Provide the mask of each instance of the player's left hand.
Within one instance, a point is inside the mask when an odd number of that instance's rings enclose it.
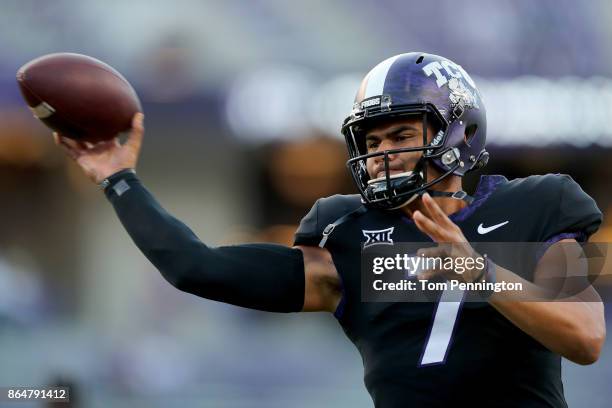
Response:
[[[455,259],[462,258],[466,259],[470,258],[475,259],[480,256],[472,247],[469,243],[461,230],[444,212],[428,193],[424,193],[422,197],[423,203],[430,215],[429,217],[422,212],[417,210],[413,214],[413,218],[417,227],[424,233],[428,235],[434,242],[438,243],[437,247],[424,248],[419,250],[416,255],[420,256],[445,259],[450,257]],[[465,282],[472,282],[482,275],[483,269],[476,266],[471,268],[467,268],[461,273],[451,270],[439,269],[432,269],[424,271],[418,275],[420,280],[429,280],[435,277],[443,277],[447,279],[456,279]]]

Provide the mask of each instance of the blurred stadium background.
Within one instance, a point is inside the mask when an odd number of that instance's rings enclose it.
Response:
[[[101,192],[84,178],[53,144],[49,132],[33,118],[20,99],[14,76],[20,65],[45,53],[68,51],[94,56],[114,66],[132,82],[145,104],[147,135],[138,173],[161,202],[210,244],[262,241],[289,243],[298,222],[318,197],[354,191],[344,164],[346,152],[338,127],[350,108],[360,77],[379,61],[397,53],[420,50],[443,55],[460,63],[475,77],[487,103],[491,160],[485,171],[515,177],[551,172],[571,174],[606,212],[606,224],[592,241],[612,240],[612,165],[612,3],[607,1],[519,0],[492,3],[484,0],[406,2],[354,0],[293,2],[278,0],[228,1],[21,1],[5,0],[0,3],[0,237],[0,386],[70,383],[75,393],[74,407],[368,407],[372,405],[363,385],[361,359],[332,317],[320,314],[282,316],[255,312],[200,299],[173,289],[133,246]],[[611,405],[612,342],[608,341],[599,363],[584,368],[564,361],[565,392],[571,407],[607,407]]]

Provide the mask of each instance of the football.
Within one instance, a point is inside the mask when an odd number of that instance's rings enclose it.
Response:
[[[71,53],[57,53],[39,57],[23,65],[17,72],[17,81],[23,97],[36,118],[52,129],[67,137],[77,140],[95,143],[101,141],[111,139],[119,133],[130,129],[133,115],[142,110],[138,96],[128,81],[118,72],[108,65],[92,57]]]

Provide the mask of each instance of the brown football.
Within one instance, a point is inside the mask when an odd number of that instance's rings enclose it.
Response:
[[[71,53],[56,53],[37,58],[23,65],[17,72],[17,81],[24,99],[36,118],[40,119],[44,124],[67,137],[82,141],[97,142],[110,139],[131,127],[131,121],[134,114],[142,111],[138,96],[128,81],[118,72],[107,64],[88,56]]]

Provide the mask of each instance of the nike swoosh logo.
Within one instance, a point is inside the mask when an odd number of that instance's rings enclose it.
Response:
[[[501,223],[487,227],[484,227],[482,222],[477,228],[477,232],[482,235],[486,234],[505,225],[509,223],[509,221],[506,221]]]

